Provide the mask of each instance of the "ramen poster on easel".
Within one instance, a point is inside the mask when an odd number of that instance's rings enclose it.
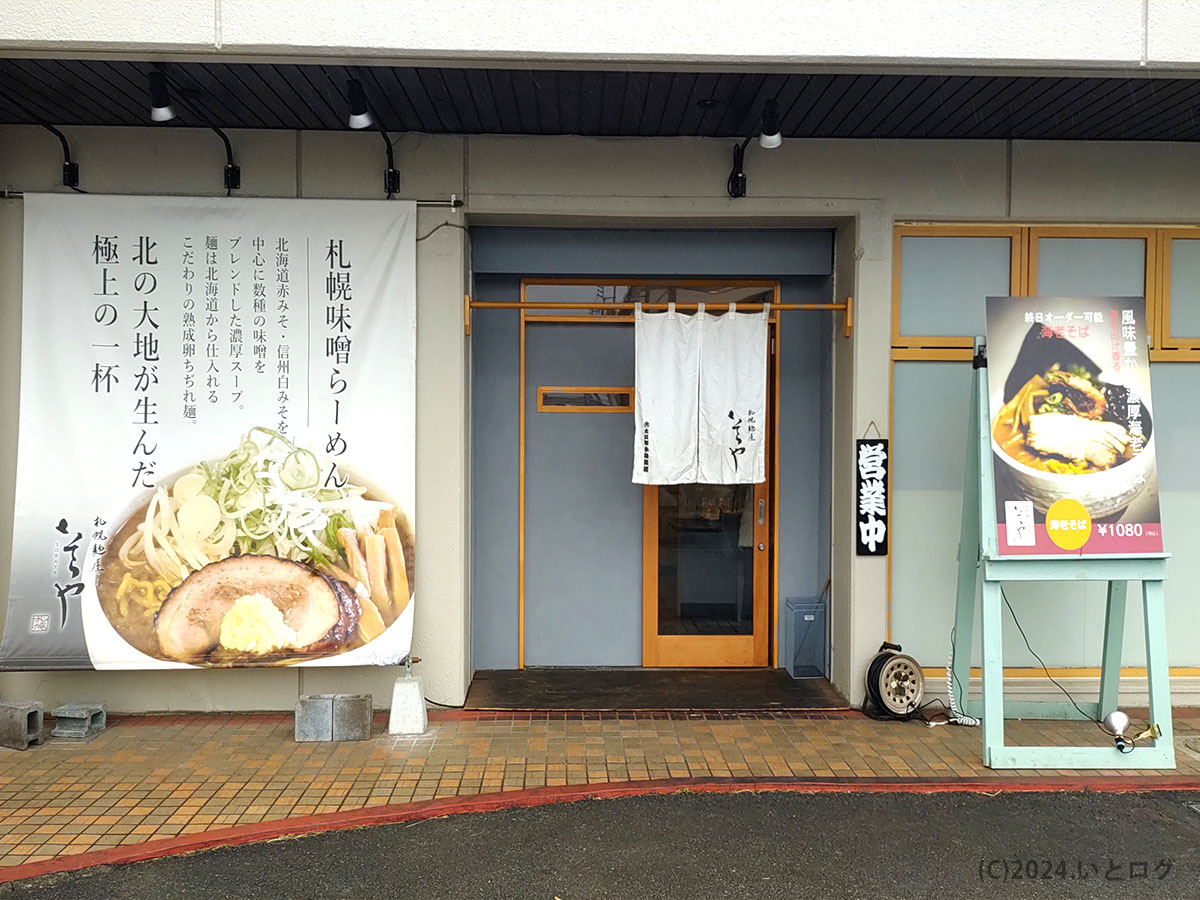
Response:
[[[1163,547],[1154,446],[1157,427],[1151,396],[1145,304],[1141,297],[988,297],[987,302],[988,393],[995,487],[998,550],[1001,555],[1088,555],[1158,553]]]

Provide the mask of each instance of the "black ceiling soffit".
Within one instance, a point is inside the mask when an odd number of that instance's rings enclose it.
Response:
[[[795,74],[532,70],[225,63],[188,63],[0,58],[0,124],[149,125],[148,71],[162,69],[181,107],[178,118],[164,127],[217,125],[224,128],[346,130],[346,79],[360,79],[370,104],[390,131],[459,134],[742,137],[752,130],[767,98],[777,98],[785,137],[953,139],[1151,140],[1190,141],[1200,138],[1200,80],[1173,78],[1105,78],[874,74]]]

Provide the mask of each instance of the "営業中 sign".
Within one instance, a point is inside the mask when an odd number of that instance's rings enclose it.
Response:
[[[856,475],[856,554],[861,555],[883,556],[888,554],[888,441],[884,439],[857,439],[856,444],[855,471]]]

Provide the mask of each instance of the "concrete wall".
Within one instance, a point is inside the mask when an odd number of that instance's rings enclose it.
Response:
[[[128,55],[130,51],[200,58],[280,57],[411,62],[519,60],[521,64],[621,64],[759,66],[817,63],[823,66],[937,66],[1148,71],[1194,68],[1200,56],[1194,36],[1200,23],[1200,8],[1186,0],[819,0],[740,0],[732,11],[730,0],[553,0],[305,0],[303,16],[293,0],[109,0],[103,3],[50,4],[45,0],[0,0],[0,50]]]
[[[838,227],[835,295],[856,297],[855,330],[847,341],[834,321],[833,610],[834,681],[856,702],[861,696],[861,672],[886,632],[887,560],[852,556],[852,440],[873,421],[885,430],[889,421],[891,228],[895,220],[1200,222],[1200,148],[1193,145],[886,141],[790,141],[770,153],[751,146],[746,156],[750,196],[734,201],[724,195],[731,144],[715,139],[461,138],[405,137],[397,148],[405,196],[466,195],[463,213],[423,208],[419,224],[418,264],[418,435],[419,609],[415,645],[431,700],[461,703],[469,677],[467,526],[469,518],[466,352],[461,327],[465,237],[457,228],[431,229],[445,221],[474,224],[735,227]],[[381,698],[392,673],[333,671],[218,672],[158,677],[110,674],[0,676],[0,695],[33,694],[51,701],[67,696],[102,695],[115,708],[288,707],[299,690],[370,688]],[[88,190],[118,192],[217,193],[222,162],[219,141],[210,133],[181,129],[67,129]],[[233,133],[247,195],[377,197],[383,158],[377,135]],[[0,376],[0,589],[6,588],[16,440],[21,203],[0,199]],[[55,189],[61,158],[54,138],[36,128],[0,127],[0,182],[23,190]]]

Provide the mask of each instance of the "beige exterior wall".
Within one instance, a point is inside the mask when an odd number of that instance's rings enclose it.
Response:
[[[471,677],[469,611],[469,344],[462,334],[461,305],[467,271],[465,231],[440,223],[609,224],[708,227],[833,225],[838,226],[836,296],[855,296],[855,328],[851,340],[835,339],[835,410],[833,680],[855,703],[861,699],[861,673],[886,633],[887,560],[853,556],[851,512],[853,440],[873,421],[886,431],[890,415],[891,223],[899,220],[1018,220],[1200,222],[1200,148],[1188,145],[860,141],[788,141],[777,151],[748,150],[749,197],[731,201],[724,193],[730,142],[704,139],[444,138],[405,136],[396,147],[404,197],[465,196],[465,210],[422,208],[418,228],[418,567],[415,654],[431,701],[461,704]],[[83,696],[105,699],[113,710],[289,708],[301,691],[369,691],[385,706],[395,671],[314,669],[154,674],[122,673],[0,674],[0,696],[35,696],[49,704]],[[208,131],[177,128],[68,128],[84,187],[94,192],[216,194],[223,160],[220,142]],[[378,135],[342,133],[234,132],[230,135],[243,172],[244,196],[377,198],[384,162]],[[0,596],[7,596],[17,425],[22,207],[20,200],[0,200],[0,484]],[[0,127],[0,184],[27,191],[56,189],[61,159],[55,138],[36,128]]]
[[[41,0],[0,0],[0,49],[67,55],[160,54],[169,58],[279,58],[431,63],[451,61],[475,64],[515,59],[522,65],[606,65],[764,67],[803,64],[855,68],[989,67],[998,69],[1168,71],[1193,70],[1200,57],[1195,37],[1200,11],[1191,0],[774,0],[628,0],[305,0],[302,15],[295,0],[80,0],[70,3]]]

